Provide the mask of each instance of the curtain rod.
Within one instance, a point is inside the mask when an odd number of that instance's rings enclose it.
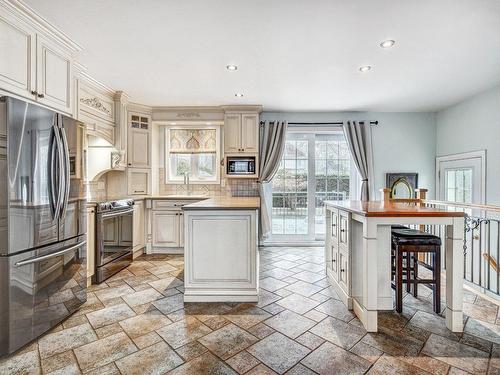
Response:
[[[289,125],[343,125],[343,122],[288,122]],[[377,121],[370,121],[370,124],[373,125],[377,125],[380,123]],[[360,121],[359,123],[364,125],[364,121]],[[263,124],[266,122],[262,121],[259,123]]]

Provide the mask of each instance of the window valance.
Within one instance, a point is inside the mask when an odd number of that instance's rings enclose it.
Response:
[[[169,152],[175,154],[184,154],[207,153],[216,153],[216,129],[170,129]]]

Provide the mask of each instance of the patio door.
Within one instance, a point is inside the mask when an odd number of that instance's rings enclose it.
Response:
[[[357,184],[351,182],[351,176],[358,176],[351,162],[347,145],[343,133],[339,131],[334,132],[288,131],[284,154],[278,170],[272,182],[272,213],[272,234],[268,242],[290,242],[294,243],[323,240],[325,235],[324,208],[323,201],[328,200],[341,200],[348,199],[355,189]]]

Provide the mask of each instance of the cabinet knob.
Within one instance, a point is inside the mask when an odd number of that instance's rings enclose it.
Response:
[[[33,90],[31,92],[32,95],[37,95],[37,92]]]
[[[131,166],[133,164],[129,163],[128,162],[128,166]]]

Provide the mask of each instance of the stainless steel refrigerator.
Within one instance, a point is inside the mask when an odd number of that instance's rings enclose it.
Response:
[[[11,97],[0,97],[0,356],[14,352],[63,320],[79,308],[86,300],[86,200],[81,195],[81,181],[71,177],[68,138],[69,130],[78,125],[75,121],[53,111]]]

